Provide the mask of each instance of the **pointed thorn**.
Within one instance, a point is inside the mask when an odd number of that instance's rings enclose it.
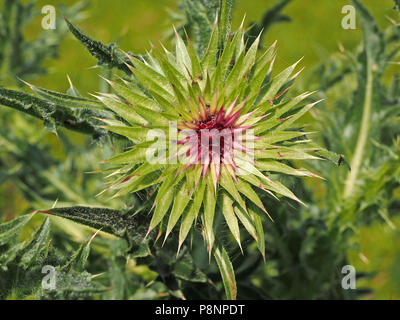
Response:
[[[261,253],[264,261],[265,264],[266,262],[266,258],[265,251]]]
[[[216,14],[216,18],[214,22],[214,26],[217,26],[218,24],[218,14]]]
[[[53,204],[51,208],[52,209],[54,209],[56,206],[58,201],[58,197]]]
[[[262,206],[261,209],[265,212],[272,222],[276,222],[274,220],[265,208],[266,207]]]
[[[168,231],[165,235],[163,242],[161,247],[163,247],[166,241],[169,234],[169,233]]]
[[[147,237],[153,229],[149,226],[148,230],[144,238],[145,240]]]
[[[101,101],[102,101],[103,97],[90,93],[87,93],[90,95]]]
[[[187,33],[186,28],[183,28],[186,38],[188,42],[191,41]]]
[[[301,72],[304,71],[305,67],[302,67],[298,72],[291,77],[291,80],[293,80],[298,77]]]
[[[170,53],[161,42],[162,41],[159,42],[162,48],[166,54],[169,54]]]
[[[111,86],[112,86],[115,84],[110,80],[101,75],[97,75],[104,80]]]
[[[24,83],[26,85],[30,87],[31,89],[35,87],[34,85],[27,82],[18,77],[17,78],[17,79]]]
[[[70,85],[70,87],[74,87],[73,86],[72,82],[68,74],[67,75],[67,79]]]
[[[179,37],[179,35],[174,25],[173,24],[173,29],[176,37]]]
[[[240,26],[239,29],[243,29],[244,23],[246,17],[246,13],[245,13]]]
[[[154,242],[154,244],[156,244],[160,238],[162,234],[162,232],[160,229],[159,231]]]
[[[92,241],[102,229],[101,227],[100,229],[99,229],[93,234],[89,240],[89,243],[93,242]]]
[[[184,242],[179,242],[177,251],[176,256],[176,258],[178,258],[181,247],[183,243]]]

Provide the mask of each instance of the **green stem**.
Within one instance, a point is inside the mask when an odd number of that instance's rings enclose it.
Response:
[[[373,76],[372,65],[368,64],[367,80],[366,87],[365,98],[363,108],[363,112],[361,124],[356,147],[354,155],[351,164],[351,170],[346,180],[344,194],[344,198],[347,198],[352,195],[355,185],[361,166],[368,137],[372,107],[373,83]]]

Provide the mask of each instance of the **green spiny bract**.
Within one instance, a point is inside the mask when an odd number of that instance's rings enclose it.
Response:
[[[271,180],[270,173],[280,173],[299,176],[317,176],[304,169],[295,169],[287,164],[287,160],[320,159],[310,153],[316,150],[302,129],[302,125],[295,122],[316,104],[300,104],[312,93],[304,93],[292,99],[284,99],[288,89],[298,74],[292,75],[297,63],[287,68],[271,80],[271,73],[276,54],[275,43],[262,53],[258,55],[259,37],[246,51],[243,26],[222,40],[216,23],[208,45],[202,57],[198,56],[190,39],[185,43],[177,32],[175,55],[165,49],[163,53],[154,50],[143,59],[129,56],[131,64],[127,64],[136,79],[133,83],[125,80],[115,82],[109,81],[116,94],[102,94],[97,96],[107,107],[120,116],[120,120],[107,120],[107,130],[126,137],[134,143],[134,147],[109,159],[107,163],[114,165],[115,171],[110,175],[117,178],[108,189],[116,192],[116,196],[128,194],[153,186],[159,186],[155,200],[153,213],[148,232],[159,226],[166,239],[180,219],[179,249],[187,236],[194,222],[200,213],[204,238],[211,253],[215,239],[214,226],[214,216],[220,209],[233,236],[240,246],[239,221],[257,242],[259,249],[264,256],[264,235],[262,227],[262,218],[269,215],[256,191],[257,187],[272,195],[284,196],[301,202],[290,190],[277,180]],[[168,161],[178,156],[185,161],[154,163],[148,160],[148,150],[154,142],[147,139],[154,130],[162,130],[166,137],[157,139],[162,146],[160,153],[164,152]],[[219,145],[215,148],[214,140],[223,131],[227,132],[223,146]],[[204,130],[209,130],[206,139],[206,147],[201,137]],[[179,138],[169,136],[175,129]],[[252,146],[250,150],[247,146],[248,141]],[[242,139],[237,143],[237,136]]]

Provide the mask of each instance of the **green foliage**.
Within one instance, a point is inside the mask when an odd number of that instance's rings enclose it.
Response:
[[[53,30],[43,30],[35,40],[31,41],[25,40],[23,32],[24,28],[31,23],[33,19],[40,15],[40,11],[35,6],[35,1],[23,2],[19,0],[4,0],[0,6],[3,10],[0,14],[0,81],[10,81],[17,82],[17,78],[30,79],[38,75],[44,74],[46,71],[43,65],[46,60],[50,58],[57,58],[59,45],[67,33],[67,27],[62,22],[62,18],[57,17],[56,24],[57,28]],[[75,21],[80,21],[83,17],[82,11],[88,7],[88,2],[77,2],[75,5],[68,8],[64,6],[60,6],[60,13],[66,17],[70,17]]]
[[[58,208],[49,210],[47,213],[62,217],[81,224],[110,233],[116,236],[125,238],[130,243],[129,248],[133,253],[135,255],[140,256],[142,255],[147,256],[150,252],[148,245],[148,241],[144,239],[145,233],[145,227],[139,217],[135,216],[131,217],[128,211],[127,215],[123,215],[119,212],[120,211],[100,208],[76,207],[70,208]]]
[[[290,259],[295,252],[300,252],[298,279],[293,279],[291,274],[275,275],[277,293],[276,297],[284,297],[286,288],[281,286],[284,282],[301,281],[302,286],[296,286],[290,294],[310,298],[354,298],[354,296],[342,296],[343,292],[339,286],[335,287],[328,283],[339,283],[338,277],[340,270],[324,271],[346,264],[348,249],[363,255],[356,240],[361,227],[379,221],[384,223],[390,228],[396,228],[393,219],[399,213],[397,195],[399,184],[398,159],[398,122],[400,110],[392,95],[395,85],[387,86],[382,78],[392,63],[400,54],[396,45],[398,26],[392,26],[383,32],[379,31],[373,18],[359,1],[354,1],[364,33],[363,46],[355,53],[344,50],[316,68],[306,84],[314,83],[315,89],[320,89],[319,96],[331,101],[330,105],[324,103],[315,114],[318,120],[316,124],[322,134],[321,141],[324,146],[344,154],[351,163],[351,171],[329,168],[321,163],[313,163],[314,170],[324,173],[325,195],[319,196],[317,192],[309,194],[312,207],[300,211],[304,218],[296,218],[289,222],[279,221],[276,225],[278,231],[272,231],[275,238],[280,234],[291,236],[282,240],[283,248],[279,248],[279,253]],[[272,264],[276,273],[285,270],[285,259],[278,259]],[[358,294],[366,294],[371,291],[365,288],[359,290]],[[294,249],[286,243],[300,243]],[[269,279],[264,285],[275,286]],[[373,274],[364,274],[360,276],[372,278]],[[391,82],[397,83],[397,74]],[[296,236],[301,229],[305,234]],[[299,237],[297,241],[289,239],[292,237]],[[336,243],[332,248],[328,243]],[[324,279],[328,274],[333,277]],[[317,286],[326,290],[318,290]],[[312,289],[302,291],[306,287]]]
[[[195,41],[197,50],[200,56],[203,55],[210,39],[213,27],[218,15],[220,21],[222,20],[225,29],[227,27],[233,4],[233,1],[209,0],[202,0],[198,1],[190,0],[183,0],[180,5],[185,15],[185,21],[179,26],[178,31],[186,30],[190,37]],[[224,5],[223,13],[221,4],[223,1]],[[224,16],[219,16],[221,12]]]
[[[347,159],[351,159],[351,170],[348,174],[326,171],[330,188],[335,191],[328,200],[332,207],[340,199],[343,203],[342,221],[352,222],[363,221],[368,214],[361,213],[372,204],[380,199],[378,189],[393,197],[393,193],[396,188],[396,166],[393,167],[392,161],[396,156],[398,148],[398,137],[399,131],[397,126],[399,110],[392,92],[396,91],[397,75],[393,78],[391,88],[384,85],[383,76],[390,66],[392,61],[400,55],[396,43],[398,26],[389,27],[385,32],[379,31],[373,18],[358,0],[353,3],[358,9],[360,20],[364,33],[364,44],[360,52],[352,53],[345,50],[340,54],[341,58],[335,57],[327,64],[321,65],[317,71],[323,87],[329,82],[329,90],[325,94],[321,91],[320,95],[325,95],[346,88],[356,88],[348,94],[352,98],[350,105],[348,95],[335,100],[336,107],[340,112],[333,114],[327,107],[321,108],[319,116],[323,119],[322,123],[329,123],[328,129],[324,126],[322,139],[327,147],[343,153]],[[388,184],[384,185],[376,182],[383,178],[379,173],[384,175]],[[356,74],[356,79],[346,74],[348,68]],[[383,174],[384,168],[393,170],[393,175]],[[345,187],[344,192],[340,186],[345,180]],[[386,203],[380,208],[389,208]],[[375,190],[373,194],[366,190]],[[393,185],[388,181],[393,181]]]
[[[229,256],[225,249],[223,247],[217,246],[215,249],[214,255],[217,262],[218,266],[221,271],[221,274],[225,288],[225,291],[227,295],[227,299],[232,300],[236,300],[237,291],[235,275]]]
[[[5,89],[0,87],[0,103],[4,106],[6,106],[28,114],[42,120],[47,129],[55,133],[58,125],[76,131],[92,135],[95,139],[105,134],[104,130],[101,128],[102,122],[96,118],[104,116],[104,113],[94,111],[84,108],[73,109],[64,107],[69,101],[66,99],[59,101],[65,101],[64,104],[56,104],[47,100],[44,100],[20,91]]]
[[[98,65],[103,66],[103,65],[109,68],[116,68],[130,74],[130,70],[126,65],[129,61],[120,51],[115,44],[104,45],[104,44],[91,38],[74,25],[67,19],[65,19],[69,29],[74,36],[86,47],[90,54],[98,60]]]
[[[361,253],[357,239],[360,228],[378,221],[395,228],[394,220],[399,212],[400,163],[399,106],[400,83],[396,73],[392,78],[391,67],[398,58],[399,24],[379,31],[373,18],[359,0],[353,0],[364,35],[363,44],[354,52],[343,50],[315,68],[308,78],[292,88],[316,89],[318,98],[327,99],[315,108],[309,94],[299,94],[290,100],[285,90],[293,84],[294,65],[273,77],[266,61],[273,60],[274,46],[264,54],[257,51],[259,44],[252,42],[275,22],[290,21],[281,12],[290,1],[280,1],[245,33],[243,44],[239,33],[230,33],[230,39],[240,45],[229,47],[228,37],[234,1],[184,0],[173,17],[179,37],[174,38],[178,60],[169,51],[159,65],[153,64],[158,52],[142,56],[130,54],[131,59],[113,44],[105,45],[85,34],[68,20],[54,35],[57,45],[68,27],[111,78],[111,72],[121,73],[124,82],[110,82],[117,95],[103,94],[100,98],[109,108],[91,98],[82,97],[72,84],[66,95],[28,84],[37,96],[0,87],[0,104],[44,121],[47,128],[57,133],[57,142],[64,150],[55,150],[46,131],[37,130],[29,117],[18,117],[16,122],[9,112],[1,113],[0,142],[0,183],[13,182],[29,205],[25,213],[40,210],[0,224],[0,299],[7,299],[280,299],[355,299],[369,292],[367,287],[347,292],[341,288],[341,266],[348,264],[349,249]],[[270,115],[256,127],[263,138],[258,161],[261,171],[269,172],[269,190],[287,197],[275,198],[258,189],[259,179],[233,181],[227,172],[221,173],[222,192],[214,199],[213,183],[201,183],[191,200],[192,181],[191,177],[160,175],[160,169],[133,164],[127,172],[117,163],[142,160],[143,155],[138,148],[113,158],[106,167],[98,162],[132,145],[142,143],[147,131],[143,124],[165,125],[159,111],[164,108],[172,117],[181,112],[181,86],[169,87],[169,82],[180,84],[187,68],[201,72],[205,65],[213,70],[217,56],[227,77],[211,79],[210,86],[222,81],[235,86],[253,64],[252,72],[246,75],[259,85],[241,91],[242,98],[249,97],[247,106],[260,105]],[[49,36],[28,44],[21,38],[19,29],[11,26],[24,15],[32,15],[33,6],[4,5],[0,21],[0,47],[1,79],[18,76],[25,80],[43,73],[42,62],[58,50],[45,50]],[[143,173],[144,178],[138,179],[128,192],[119,192],[120,198],[109,199],[106,193],[94,197],[104,186],[99,175],[82,173],[90,171],[108,174],[107,182],[122,182],[129,173]],[[299,130],[308,119],[302,115],[309,110],[317,120],[311,125],[321,132],[313,137],[318,143],[307,142],[308,148],[302,148],[297,141],[308,140],[312,133]],[[57,287],[51,291],[42,287],[44,265],[55,266]],[[13,42],[30,48],[36,68],[30,69],[25,53],[9,58]],[[299,169],[299,160],[318,156],[339,165],[349,162],[348,166],[334,166],[327,161],[314,161]],[[267,147],[277,144],[282,154],[295,145],[291,155],[282,161]],[[113,100],[116,96],[125,98],[129,103],[143,107],[128,113],[126,106]],[[215,242],[211,263],[208,249],[202,237]],[[82,8],[79,4],[67,17],[72,20]],[[230,55],[223,55],[226,44],[236,60],[232,65]],[[147,231],[151,222],[159,227],[158,233]],[[60,161],[59,151],[68,154],[67,161]],[[164,182],[159,191],[152,185],[154,181]],[[146,81],[146,89],[137,86],[139,78]],[[323,181],[303,180],[322,175]],[[374,275],[358,273],[359,278],[370,278]],[[93,144],[93,138],[102,137],[101,144]],[[176,98],[176,106],[168,102],[171,95]],[[205,214],[197,215],[204,201]],[[63,127],[79,133],[72,135],[64,131]],[[160,238],[162,233],[168,234],[168,242]],[[213,240],[213,229],[221,230]],[[123,177],[112,175],[118,169]],[[109,184],[107,190],[118,191]],[[213,225],[208,221],[215,214]],[[190,39],[186,42],[184,28]],[[271,214],[274,224],[266,218]],[[214,31],[218,22],[219,33]]]
[[[3,245],[7,243],[10,239],[14,238],[23,226],[29,221],[30,217],[31,216],[25,216],[16,219],[10,222],[6,223],[2,225],[0,230],[1,234],[0,239],[0,244]]]

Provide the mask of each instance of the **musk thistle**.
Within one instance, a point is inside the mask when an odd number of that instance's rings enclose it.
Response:
[[[176,31],[176,48],[174,54],[166,50],[154,50],[143,58],[128,55],[131,63],[127,64],[134,77],[134,81],[109,81],[116,94],[103,94],[96,96],[106,106],[120,116],[120,120],[108,121],[107,130],[126,137],[133,142],[133,148],[106,161],[116,168],[112,175],[118,177],[108,189],[116,190],[116,196],[135,192],[153,186],[158,186],[152,218],[149,226],[148,233],[157,227],[167,237],[180,219],[179,243],[178,252],[199,214],[204,238],[210,253],[215,241],[215,214],[222,214],[234,238],[240,246],[239,221],[255,240],[261,253],[265,252],[262,219],[269,215],[256,190],[260,189],[275,197],[283,196],[301,202],[286,186],[270,177],[272,172],[300,176],[316,176],[305,169],[295,169],[288,164],[288,160],[318,159],[310,153],[314,150],[300,124],[295,122],[316,104],[305,105],[300,103],[312,93],[304,93],[292,99],[285,99],[286,92],[298,73],[293,75],[297,62],[271,79],[271,73],[276,54],[275,43],[259,55],[259,36],[246,51],[243,27],[225,37],[220,34],[216,23],[206,50],[200,58],[191,40],[187,38],[186,44]]]

